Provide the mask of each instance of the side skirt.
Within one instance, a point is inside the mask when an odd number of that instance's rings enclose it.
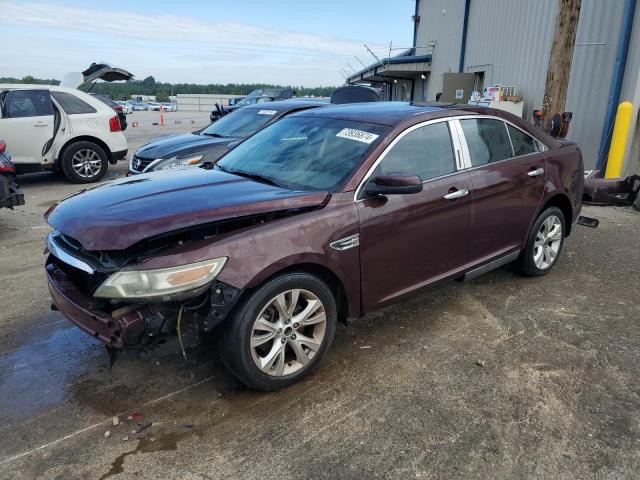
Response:
[[[516,251],[503,256],[498,258],[492,261],[481,266],[475,268],[466,272],[458,281],[467,282],[475,278],[498,268],[514,261],[518,258],[521,252],[520,251]]]

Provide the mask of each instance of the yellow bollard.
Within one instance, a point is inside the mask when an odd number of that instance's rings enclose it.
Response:
[[[605,174],[605,178],[615,178],[620,177],[622,167],[625,148],[631,120],[633,106],[631,102],[626,101],[619,104],[617,111],[607,163]]]

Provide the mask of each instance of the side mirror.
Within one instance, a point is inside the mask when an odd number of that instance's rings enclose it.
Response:
[[[405,173],[391,173],[377,176],[367,183],[365,187],[365,193],[369,195],[409,194],[418,193],[422,191],[423,185],[421,178],[419,176]]]

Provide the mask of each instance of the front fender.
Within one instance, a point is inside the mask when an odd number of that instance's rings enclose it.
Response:
[[[181,245],[160,255],[151,257],[139,264],[138,268],[161,268],[224,256],[229,259],[217,279],[242,290],[255,287],[271,276],[283,270],[310,264],[329,270],[340,280],[347,296],[350,316],[358,316],[360,312],[360,268],[359,247],[337,250],[329,246],[333,242],[359,233],[358,213],[350,194],[334,194],[324,208],[303,213],[295,213],[287,217],[268,221],[261,225],[226,234],[206,240]]]

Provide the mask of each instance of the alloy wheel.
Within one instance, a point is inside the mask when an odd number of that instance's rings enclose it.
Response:
[[[265,374],[278,377],[293,374],[305,368],[319,351],[324,342],[327,325],[326,312],[325,307],[317,295],[307,290],[299,289],[292,289],[281,293],[269,301],[257,317],[252,328],[250,342],[251,353],[255,365]]]
[[[559,217],[555,215],[549,215],[542,223],[537,233],[534,245],[533,258],[536,267],[541,270],[545,270],[551,267],[555,261],[559,252],[561,246],[563,233],[562,228],[562,223]]]
[[[97,175],[100,171],[102,167],[102,160],[97,152],[91,149],[80,149],[73,155],[71,164],[76,174],[83,178],[91,178]]]

